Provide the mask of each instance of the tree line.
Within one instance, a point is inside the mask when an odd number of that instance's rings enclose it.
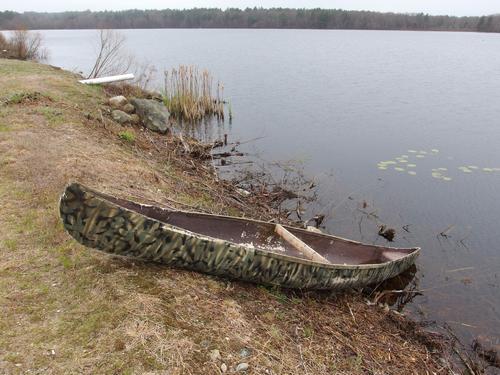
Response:
[[[121,29],[148,28],[262,28],[285,29],[362,29],[385,30],[422,30],[500,32],[500,15],[476,17],[434,16],[422,13],[414,14],[383,13],[367,11],[349,11],[337,9],[328,9],[252,8],[242,9],[232,8],[224,10],[220,9],[195,8],[182,10],[167,9],[163,10],[92,11],[52,13],[44,13],[30,12],[20,13],[9,11],[0,12],[0,29],[6,30],[21,29],[100,29],[104,28]]]

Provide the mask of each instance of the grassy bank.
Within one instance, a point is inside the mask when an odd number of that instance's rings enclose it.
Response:
[[[347,293],[340,295],[286,292],[108,256],[83,248],[66,235],[58,219],[58,197],[67,183],[74,180],[109,193],[145,201],[157,201],[165,205],[221,213],[266,218],[267,213],[257,206],[230,198],[227,185],[216,182],[212,170],[194,159],[180,158],[173,150],[174,140],[133,128],[125,129],[109,120],[102,105],[107,99],[101,88],[78,85],[73,74],[44,65],[0,59],[0,342],[0,373],[68,374],[73,373],[139,374],[143,372],[177,374],[209,374],[232,373],[239,364],[248,363],[248,374],[417,374],[449,372],[441,348],[419,332],[418,327],[377,306],[368,306],[361,296]],[[125,131],[134,136],[120,136]]]

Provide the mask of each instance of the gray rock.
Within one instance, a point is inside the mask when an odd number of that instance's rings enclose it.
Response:
[[[161,103],[154,100],[142,99],[133,98],[130,102],[135,106],[136,112],[140,117],[145,127],[153,131],[161,133],[166,133],[169,129],[169,120],[170,114],[166,107]]]
[[[210,341],[208,340],[203,340],[200,342],[200,346],[204,349],[208,349],[208,348],[210,345]]]
[[[241,358],[245,358],[249,357],[252,353],[251,349],[245,348],[243,348],[240,352],[240,356]]]
[[[215,349],[210,352],[210,358],[212,362],[217,362],[215,361],[221,360],[222,357],[221,356],[219,350]]]
[[[123,96],[117,96],[110,98],[109,101],[108,101],[111,107],[112,106],[114,108],[120,108],[127,104],[128,102],[127,98],[126,98]]]
[[[224,362],[221,366],[221,370],[224,374],[227,370],[227,366]]]
[[[135,108],[132,104],[128,103],[124,105],[122,109],[125,112],[129,114],[131,114],[135,112]]]
[[[116,110],[112,111],[112,119],[120,124],[124,124],[132,122],[132,117],[126,113],[120,110]]]
[[[249,368],[249,364],[247,363],[241,363],[236,367],[236,371],[239,372],[244,372],[248,370]]]

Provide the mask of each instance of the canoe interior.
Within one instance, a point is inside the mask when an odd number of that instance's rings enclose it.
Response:
[[[267,223],[237,218],[169,210],[153,206],[139,204],[126,200],[117,198],[96,192],[92,192],[97,196],[112,203],[161,222],[175,226],[194,233],[272,252],[304,259],[308,258],[275,233],[275,224]],[[419,250],[415,248],[409,249],[397,249],[363,244],[328,235],[316,233],[290,227],[285,228],[333,264],[345,265],[381,264],[399,259]]]

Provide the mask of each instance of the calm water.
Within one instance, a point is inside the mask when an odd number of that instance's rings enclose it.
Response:
[[[321,181],[319,201],[309,212],[327,214],[326,228],[328,232],[368,242],[385,243],[377,234],[377,225],[384,223],[399,230],[395,245],[417,245],[422,247],[416,279],[422,295],[415,298],[409,310],[423,319],[447,323],[466,339],[484,333],[500,338],[500,198],[500,35],[460,33],[358,31],[232,30],[125,30],[129,49],[137,56],[154,64],[160,71],[182,64],[194,64],[207,69],[223,81],[235,116],[232,125],[213,129],[214,133],[229,132],[233,141],[264,137],[241,148],[266,160],[297,160],[309,175]],[[45,31],[44,35],[51,54],[51,64],[87,72],[91,66],[97,38],[97,31]],[[438,236],[444,230],[449,237]],[[382,161],[398,162],[376,165]]]

